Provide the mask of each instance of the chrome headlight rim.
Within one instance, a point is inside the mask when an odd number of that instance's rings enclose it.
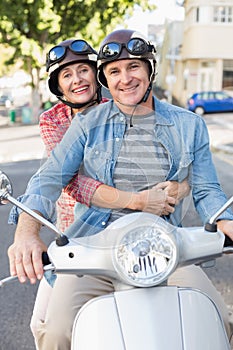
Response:
[[[174,232],[175,228],[171,224],[160,222],[145,223],[131,227],[120,236],[112,253],[112,259],[113,265],[120,279],[127,284],[138,287],[150,287],[161,284],[164,282],[175,269],[178,263],[178,257],[179,255],[178,246]],[[139,277],[139,273],[140,269],[143,270],[141,264],[132,265],[130,261],[132,251],[128,250],[127,254],[127,247],[137,250],[140,245],[139,252],[140,258],[143,262],[144,266],[144,276]],[[120,255],[126,246],[126,259],[128,259],[128,266],[127,262],[123,268]],[[131,240],[135,235],[136,245],[132,242],[126,245],[127,239]],[[148,272],[148,268],[151,269],[150,276],[146,276],[146,272]],[[159,271],[153,271],[155,264]],[[155,250],[151,249],[154,245],[155,247],[157,241],[157,247]],[[156,250],[160,246],[163,251]],[[154,259],[154,262],[151,261],[151,255]],[[142,254],[146,255],[141,259]],[[157,258],[157,264],[154,263]],[[164,255],[163,249],[166,251]],[[136,258],[132,256],[132,260]]]

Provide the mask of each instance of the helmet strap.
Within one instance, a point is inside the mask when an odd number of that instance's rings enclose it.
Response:
[[[148,87],[144,95],[140,101],[139,100],[138,104],[145,103],[147,100],[152,89],[152,82],[150,82]]]
[[[58,99],[63,103],[74,109],[80,109],[86,106],[90,106],[94,105],[97,101],[97,99],[85,102],[86,103],[73,103],[69,101],[67,101],[60,96],[57,96]]]
[[[99,104],[102,100],[102,87],[99,83],[97,86],[97,93],[96,91],[97,95],[97,103]]]
[[[96,99],[92,99],[86,102],[82,103],[73,103],[62,98],[62,96],[56,96],[61,102],[65,104],[74,109],[80,109],[84,107],[90,107],[94,105],[95,103],[99,104],[100,103],[102,99],[101,86],[99,85],[96,92],[97,96]]]
[[[152,89],[153,85],[153,83],[155,75],[153,72],[152,74],[149,81],[150,81],[149,84],[149,85],[144,95],[140,101],[139,100],[138,104],[143,103],[145,103],[147,100]]]

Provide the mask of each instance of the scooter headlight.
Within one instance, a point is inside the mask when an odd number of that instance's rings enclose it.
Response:
[[[148,287],[162,283],[173,271],[177,263],[178,249],[173,236],[162,227],[158,226],[153,226],[143,226],[132,229],[123,236],[114,252],[113,263],[121,279],[125,282],[132,285],[140,287]]]

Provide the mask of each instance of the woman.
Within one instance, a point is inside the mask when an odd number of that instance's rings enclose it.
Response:
[[[50,50],[47,56],[46,68],[49,75],[48,85],[50,90],[60,101],[50,109],[42,113],[40,117],[40,128],[41,136],[45,144],[48,156],[55,146],[60,142],[70,125],[75,114],[82,111],[87,108],[103,103],[108,100],[101,97],[101,88],[97,81],[96,77],[97,65],[97,53],[85,40],[74,40],[70,39],[62,42]],[[57,203],[57,226],[63,233],[74,220],[74,205],[76,215],[80,215],[88,206],[93,205],[114,209],[127,208],[133,210],[140,210],[150,212],[159,215],[167,215],[174,211],[174,206],[178,201],[189,193],[189,186],[186,180],[181,184],[171,181],[162,182],[151,189],[136,193],[120,191],[94,180],[78,174],[62,193]],[[36,340],[36,337],[38,324],[44,319],[52,287],[48,283],[44,277],[40,284],[38,291],[31,322],[31,330]]]

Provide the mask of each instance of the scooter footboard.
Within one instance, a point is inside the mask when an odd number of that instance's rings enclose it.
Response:
[[[204,294],[199,291],[188,288],[179,288],[171,286],[157,287],[140,289],[140,288],[117,292],[93,299],[84,306],[77,315],[74,323],[72,339],[72,350],[140,350],[144,349],[151,350],[205,350],[209,349],[214,350],[231,350],[222,320],[214,303]]]

